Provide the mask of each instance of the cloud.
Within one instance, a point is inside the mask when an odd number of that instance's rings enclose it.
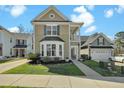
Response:
[[[15,27],[8,28],[9,31],[15,33],[19,33],[20,32],[18,27],[15,26]]]
[[[26,9],[27,8],[23,5],[16,5],[12,7],[10,11],[11,15],[15,17],[17,17],[24,13]]]
[[[14,16],[12,17],[17,17],[23,14],[26,10],[27,9],[26,6],[22,5],[16,5],[10,6],[4,5],[6,6],[2,5],[4,6],[0,6],[0,10],[3,11],[10,13],[10,15]]]
[[[115,10],[117,13],[122,14],[124,11],[124,5],[120,5],[116,8],[115,9]]]
[[[113,9],[109,9],[109,10],[104,11],[106,19],[107,18],[109,18],[113,16],[114,12],[114,10]]]
[[[86,33],[90,33],[96,30],[96,26],[91,26],[87,28],[85,32]]]
[[[93,10],[95,7],[95,5],[88,5],[85,7],[89,10]]]
[[[74,8],[73,12],[74,11],[75,13],[79,13],[77,14],[72,14],[71,16],[71,20],[74,22],[84,22],[84,27],[90,26],[95,20],[93,15],[89,12],[88,11],[85,6],[81,6]]]
[[[109,9],[104,11],[106,19],[107,18],[108,18],[112,17],[114,13],[120,14],[124,13],[124,5],[118,5],[117,7]]]

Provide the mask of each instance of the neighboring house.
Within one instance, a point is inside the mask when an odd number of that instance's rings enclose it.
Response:
[[[90,56],[92,60],[96,60],[107,61],[109,57],[110,58],[111,58],[113,51],[113,43],[107,36],[102,33],[96,33],[92,35],[88,37],[89,36],[81,36],[81,40],[82,42],[80,54],[83,55],[88,55],[89,58]],[[84,40],[85,37],[85,42]]]
[[[6,56],[10,57],[12,56],[21,57],[25,57],[27,54],[32,52],[32,35],[27,33],[12,33],[6,29],[4,27],[0,26],[0,56]]]
[[[34,52],[37,53],[41,54],[42,57],[56,58],[57,57],[61,59],[67,59],[65,58],[74,59],[78,59],[80,56],[80,27],[84,24],[82,23],[75,23],[71,21],[58,10],[53,6],[49,6],[47,9],[40,13],[37,17],[32,20],[32,22],[34,29]]]

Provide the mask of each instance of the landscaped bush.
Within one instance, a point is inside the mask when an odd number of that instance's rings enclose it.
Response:
[[[32,61],[29,63],[36,64],[40,63],[40,54],[35,54],[32,53],[28,54],[28,59]]]
[[[124,74],[124,66],[121,66],[121,74]]]
[[[83,54],[82,56],[81,54],[81,58],[85,59],[83,60],[88,60],[88,58],[89,60],[88,55]]]
[[[100,61],[99,63],[99,67],[103,68],[107,68],[107,63],[105,62]]]

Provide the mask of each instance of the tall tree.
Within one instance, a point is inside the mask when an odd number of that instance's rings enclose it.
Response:
[[[116,50],[117,54],[123,53],[124,43],[124,31],[122,31],[115,34],[115,40]]]

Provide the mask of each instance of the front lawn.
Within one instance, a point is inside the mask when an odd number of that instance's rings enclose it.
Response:
[[[70,63],[62,63],[60,64],[50,64],[44,65],[38,64],[40,65],[25,64],[12,69],[5,72],[2,74],[32,74],[47,75],[62,75],[77,76],[83,76],[84,75],[74,64]]]
[[[100,74],[104,76],[124,76],[124,75],[122,75],[120,71],[120,67],[118,66],[116,66],[116,70],[114,71],[110,71],[106,69],[102,68],[99,67],[99,63],[95,61],[89,60],[84,61],[86,62],[81,62],[84,64],[88,66]]]
[[[23,58],[9,58],[5,60],[0,60],[0,64],[4,63],[8,62],[6,63],[10,62],[17,61]]]

